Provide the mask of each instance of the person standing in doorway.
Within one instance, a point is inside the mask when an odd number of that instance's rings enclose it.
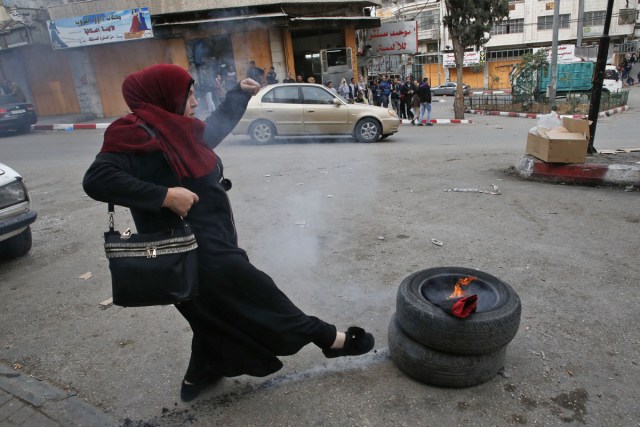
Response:
[[[432,100],[430,87],[428,83],[428,78],[424,77],[422,82],[418,88],[417,92],[420,102],[420,113],[418,126],[423,126],[424,117],[426,111],[426,119],[424,122],[428,127],[434,125],[430,122],[431,110],[431,102]]]
[[[249,64],[249,67],[247,71],[247,78],[250,78],[260,84],[262,84],[262,77],[264,74],[264,70],[261,68],[257,67],[255,61],[251,60]]]
[[[268,84],[274,84],[278,83],[278,80],[276,78],[276,73],[274,67],[272,66],[266,76],[267,85]]]

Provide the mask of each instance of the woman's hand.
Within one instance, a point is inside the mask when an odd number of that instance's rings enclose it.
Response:
[[[259,83],[252,79],[248,78],[246,78],[240,82],[240,86],[243,91],[251,94],[252,95],[256,95],[258,91],[259,91],[261,87]]]
[[[198,195],[182,187],[170,187],[168,190],[164,200],[161,206],[168,208],[181,217],[186,217],[192,206],[199,201]]]

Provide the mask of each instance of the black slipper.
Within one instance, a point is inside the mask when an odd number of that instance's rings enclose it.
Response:
[[[343,347],[338,349],[333,349],[331,348],[322,350],[325,357],[330,358],[361,355],[367,353],[374,347],[375,341],[372,334],[359,327],[352,326],[345,332],[346,336],[345,342]]]
[[[202,378],[198,381],[193,382],[189,381],[192,384],[187,384],[185,379],[182,381],[180,393],[180,397],[183,402],[189,402],[193,400],[200,395],[201,392],[217,383],[222,380],[223,376],[216,373],[211,372]]]

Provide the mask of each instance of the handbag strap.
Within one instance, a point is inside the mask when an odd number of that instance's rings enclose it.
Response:
[[[109,232],[114,232],[115,228],[114,218],[115,212],[115,206],[113,202],[108,202],[108,222]],[[137,125],[142,128],[153,138],[157,138],[157,135],[153,128],[144,122],[139,122]],[[182,185],[182,182],[178,176],[175,171],[171,166],[171,164],[168,160],[167,156],[163,152],[163,155],[175,177],[179,184]],[[181,220],[184,224],[184,219],[180,216],[176,214]]]

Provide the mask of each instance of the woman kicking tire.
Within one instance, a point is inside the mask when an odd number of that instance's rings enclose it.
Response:
[[[406,333],[416,341],[430,348],[448,353],[463,354],[480,354],[493,352],[506,346],[515,336],[519,327],[521,312],[521,303],[519,297],[512,287],[495,277],[478,270],[460,267],[438,267],[417,272],[404,279],[399,286],[396,302],[396,314],[399,324]],[[466,295],[477,294],[478,298],[476,311],[464,320],[448,314],[436,305],[447,298],[452,292],[457,281],[466,277],[475,277],[464,289]]]
[[[429,348],[411,339],[400,327],[394,314],[390,320],[388,334],[388,343],[391,358],[400,370],[419,381],[427,384],[444,387],[468,387],[478,385],[491,379],[503,368],[506,352],[506,346],[490,353],[475,355],[463,355],[440,352]]]

